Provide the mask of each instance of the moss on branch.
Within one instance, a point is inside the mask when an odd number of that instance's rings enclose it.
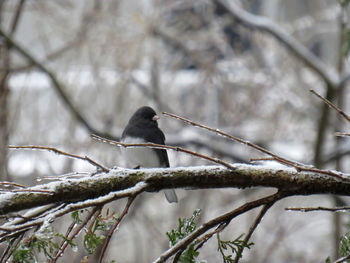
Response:
[[[64,181],[56,182],[40,185],[26,189],[26,191],[33,190],[33,192],[14,192],[0,195],[0,214],[3,215],[8,213],[43,205],[54,203],[65,202],[69,203],[91,199],[106,195],[111,192],[127,189],[142,181],[148,183],[144,191],[154,192],[168,188],[191,188],[195,189],[214,188],[236,188],[259,187],[273,187],[287,192],[292,195],[332,194],[345,195],[350,195],[350,185],[349,181],[343,181],[337,178],[322,174],[313,173],[299,172],[289,168],[283,169],[272,169],[259,166],[236,164],[233,169],[229,169],[218,166],[212,166],[148,169],[133,170],[129,169],[113,169],[108,173],[102,173],[98,175],[76,179],[68,179]],[[39,190],[48,192],[34,192]]]

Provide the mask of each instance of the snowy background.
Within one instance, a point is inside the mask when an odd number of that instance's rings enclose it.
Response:
[[[54,73],[75,106],[86,120],[96,129],[110,134],[118,138],[131,115],[139,106],[149,105],[155,108],[161,117],[159,124],[166,136],[168,144],[177,145],[230,162],[246,162],[261,155],[246,146],[231,142],[160,114],[163,110],[174,113],[251,141],[293,160],[312,164],[322,102],[309,92],[311,88],[324,95],[327,87],[316,73],[307,67],[274,38],[258,31],[249,30],[225,16],[211,1],[154,0],[150,1],[102,1],[70,0],[50,1],[38,0],[26,2],[14,39],[28,52]],[[29,65],[20,55],[12,52],[11,61],[9,116],[9,144],[51,146],[75,154],[86,155],[108,167],[123,166],[119,148],[91,140],[87,129],[78,122],[58,95],[46,74]],[[190,217],[196,208],[202,209],[200,224],[245,202],[273,191],[272,189],[229,189],[185,190],[178,191],[179,203],[173,206],[166,203],[162,193],[154,194],[144,193],[137,200],[112,241],[107,258],[119,262],[150,262],[169,246],[165,232],[177,227],[177,217]],[[333,206],[333,199],[327,196],[293,197],[281,201],[268,212],[252,238],[255,245],[244,253],[243,262],[322,262],[334,253],[333,216],[326,212],[303,213],[283,211],[288,206]],[[252,0],[243,2],[243,7],[250,12],[268,17],[297,39],[329,66],[337,67],[339,52],[339,20],[341,9],[337,1],[299,1]],[[57,179],[58,175],[89,172],[95,169],[87,163],[46,152],[30,151],[9,151],[8,169],[11,180],[27,185],[33,185]],[[224,233],[223,239],[233,239],[248,230],[258,211],[254,210],[234,221]],[[334,163],[325,161],[335,152],[334,126],[338,119],[333,112],[326,134],[326,146],[323,153],[326,167],[334,168]],[[168,151],[171,167],[205,165],[209,162],[180,153]],[[200,258],[212,262],[220,262],[214,238],[204,246]],[[2,28],[7,29],[17,1],[5,1],[1,14]],[[81,248],[76,252],[68,251],[77,263],[87,252]],[[121,212],[123,202],[109,204],[110,209]],[[59,223],[57,230],[65,231],[65,223]],[[344,157],[343,172],[350,169]],[[350,144],[344,141],[343,150],[349,149]],[[348,216],[342,216],[342,224],[348,221]],[[342,95],[347,99],[350,93],[346,92]]]

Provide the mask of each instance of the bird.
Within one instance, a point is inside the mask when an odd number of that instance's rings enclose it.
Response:
[[[121,141],[123,143],[135,144],[136,143],[152,143],[164,145],[165,143],[165,135],[159,127],[157,121],[159,118],[154,109],[148,106],[142,106],[132,115],[125,128],[122,134]],[[143,168],[170,167],[167,152],[165,149],[144,148],[136,147],[134,148],[126,148],[123,150],[123,154],[126,160],[128,168]],[[166,199],[170,203],[176,203],[178,199],[174,189],[168,189],[164,191]]]

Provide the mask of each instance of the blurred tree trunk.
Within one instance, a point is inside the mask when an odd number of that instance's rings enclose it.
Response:
[[[0,42],[0,180],[9,180],[7,169],[7,156],[8,148],[7,150],[8,142],[8,105],[9,91],[7,82],[9,73],[9,47],[5,41]],[[3,11],[2,8],[4,4],[4,1],[0,1],[0,19],[1,19]],[[0,20],[0,26],[3,22]]]
[[[8,114],[9,116],[9,99],[10,91],[8,86],[8,82],[10,71],[10,55],[11,45],[6,41],[0,39],[0,180],[10,181],[10,177],[8,173],[8,166],[7,157],[8,153],[9,131]],[[18,0],[16,8],[10,24],[10,36],[12,36],[15,32],[21,15],[25,0]],[[4,12],[3,7],[5,6],[6,0],[0,0],[0,27],[4,26],[3,25]]]
[[[0,50],[0,67],[2,68],[0,72],[0,180],[9,180],[8,176],[7,167],[7,163],[8,129],[8,105],[9,91],[7,83],[8,75],[8,50],[5,43],[5,45],[1,45]]]

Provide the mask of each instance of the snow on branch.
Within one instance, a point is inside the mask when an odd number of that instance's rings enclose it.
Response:
[[[275,169],[252,165],[233,164],[231,169],[218,166],[211,166],[168,168],[142,169],[138,170],[117,168],[112,170],[108,173],[102,173],[99,175],[77,179],[68,179],[64,181],[50,183],[27,188],[28,192],[11,192],[0,195],[0,214],[4,215],[11,212],[16,212],[21,210],[49,204],[65,202],[67,203],[83,201],[87,202],[75,209],[101,204],[143,192],[143,191],[154,192],[170,188],[191,188],[195,189],[216,188],[241,188],[262,186],[263,187],[273,187],[289,193],[292,195],[305,194],[325,194],[329,193],[343,195],[350,195],[350,184],[338,178],[323,174],[302,172],[298,172],[291,168],[279,169]],[[134,187],[143,181],[142,187],[134,191],[124,192],[122,191]],[[107,196],[112,193],[111,199],[103,199],[95,201],[91,200],[88,202],[86,200],[99,198],[103,196]]]

